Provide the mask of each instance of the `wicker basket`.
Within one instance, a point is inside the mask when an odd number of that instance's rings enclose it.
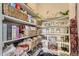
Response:
[[[10,6],[8,5],[10,4],[7,3],[3,4],[3,14],[13,17],[14,17],[21,20],[27,21],[28,17],[28,15],[22,12],[21,11]]]

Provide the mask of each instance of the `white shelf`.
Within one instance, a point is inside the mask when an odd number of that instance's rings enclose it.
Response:
[[[61,53],[63,53],[69,55],[69,52],[66,52],[62,50],[56,50],[58,51],[52,50],[50,48],[49,52],[51,53],[55,53],[53,54],[59,55]],[[59,51],[59,54],[58,53]]]
[[[55,43],[60,43],[68,45],[71,45],[67,42],[57,42]]]
[[[21,7],[25,10],[26,10],[28,14],[32,15],[34,17],[41,18],[34,12],[33,12],[32,8],[31,8],[27,5],[23,4],[25,3],[20,3]]]
[[[61,16],[52,18],[47,18],[44,20],[42,21],[45,22],[46,22],[50,20],[50,21],[55,20],[60,20],[69,19],[69,15],[65,16]]]
[[[3,14],[4,18],[4,21],[15,22],[13,23],[23,24],[36,27],[40,28],[41,27],[35,24],[31,23],[30,23],[26,21],[21,20],[10,16],[4,15]]]
[[[33,36],[28,36],[24,37],[17,39],[5,41],[4,40],[3,45],[5,43],[12,42],[25,39],[32,37],[35,37]],[[34,35],[37,36],[39,35]]]
[[[59,33],[50,33],[46,34],[41,34],[44,35],[68,35],[70,34],[61,33],[63,34]]]
[[[58,51],[49,49],[49,52],[54,54],[58,55]]]
[[[45,27],[47,26],[42,26],[42,28],[47,28],[58,27],[69,27],[69,25],[64,25],[58,26],[60,25],[56,26],[58,25],[55,26],[55,25],[51,26]]]
[[[54,53],[57,53],[57,55],[61,55],[62,54],[62,55],[64,54],[64,55],[70,55],[70,38],[69,38],[69,42],[62,42],[62,41],[60,41],[61,40],[61,38],[63,36],[64,40],[66,35],[70,37],[70,19],[69,19],[69,16],[61,16],[62,17],[48,18],[44,20],[42,24],[42,30],[44,30],[44,31],[42,31],[43,32],[42,35],[47,35],[47,39],[52,35],[55,36],[57,40],[55,43],[57,43],[58,46],[58,50],[57,51],[54,51],[52,50]],[[65,51],[59,49],[63,46],[61,44],[64,44],[69,46],[69,52],[65,52]],[[56,29],[58,29],[59,27],[60,31],[57,32],[57,30]],[[68,31],[68,33],[66,33]],[[65,30],[66,27],[66,30]],[[64,22],[62,23],[62,22]],[[63,23],[65,23],[63,24]],[[46,30],[46,29],[48,29]],[[68,30],[66,31],[66,30]],[[67,22],[66,21],[67,21]],[[53,23],[52,23],[53,22]]]
[[[23,37],[21,38],[12,40],[4,41],[3,43],[11,42],[14,41],[21,40],[26,38],[28,37]]]
[[[70,55],[69,52],[66,52],[62,50],[58,50],[60,54],[61,53],[65,54]]]

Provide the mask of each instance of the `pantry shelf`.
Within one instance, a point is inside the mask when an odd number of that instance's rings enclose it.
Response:
[[[64,52],[66,51],[59,50],[60,53],[63,53],[69,55],[71,53],[67,52]]]
[[[58,51],[49,49],[50,54],[51,53],[55,53],[53,54],[58,55]]]
[[[62,25],[60,26],[47,26],[49,27],[42,26],[42,28],[47,28],[58,27],[68,27],[70,25]]]
[[[4,40],[3,44],[6,43],[13,42],[17,41],[22,40],[33,37],[37,36],[39,35],[35,35],[33,36],[28,36],[17,39],[5,41]]]
[[[2,21],[8,21],[14,23],[27,25],[39,28],[42,28],[40,26],[27,22],[13,17],[5,15],[2,16],[4,16],[4,20]]]
[[[24,4],[25,3],[22,3],[20,4],[22,8],[26,10],[28,14],[32,15],[33,17],[40,18],[34,11],[33,13],[33,11],[29,6]]]
[[[50,19],[51,22],[53,20],[60,20],[58,21],[62,20],[69,19],[69,15],[65,16],[61,16],[52,18],[47,18],[44,20],[43,19],[43,23],[45,20],[45,22],[49,21],[48,19]]]
[[[60,43],[64,44],[69,45],[69,42],[57,42],[55,43]]]
[[[44,35],[68,35],[70,34],[61,33],[63,34],[59,33],[52,33],[48,34],[41,34]]]
[[[50,43],[54,41],[56,44],[54,45],[58,47],[57,48],[56,53],[53,49],[51,50],[55,52],[53,53],[55,53],[58,55],[63,55],[63,54],[67,55],[71,54],[69,53],[70,51],[70,47],[69,49],[70,45],[70,22],[68,14],[67,16],[64,16],[52,18],[48,18],[44,20],[42,24],[42,30],[43,28],[42,33],[42,35],[46,35],[44,36],[48,39],[47,40],[51,41],[50,40],[52,41],[48,43]],[[64,48],[66,48],[68,52],[64,51],[65,50],[61,48],[64,46],[66,47]],[[68,39],[68,40],[66,43],[65,40],[66,40]],[[49,47],[51,46],[50,44]],[[54,46],[53,45],[53,47],[54,47]],[[50,49],[51,49],[51,48],[50,47]]]

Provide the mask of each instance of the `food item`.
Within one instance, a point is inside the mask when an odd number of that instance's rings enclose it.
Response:
[[[16,9],[18,9],[18,11],[21,7],[19,3],[16,3]]]
[[[10,6],[14,8],[15,8],[16,4],[17,3],[10,3]]]

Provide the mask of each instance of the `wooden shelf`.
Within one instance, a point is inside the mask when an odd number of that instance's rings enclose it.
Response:
[[[6,21],[19,24],[22,24],[35,27],[40,28],[41,28],[41,27],[35,24],[27,22],[28,21],[24,21],[10,16],[4,15],[2,16],[4,16],[4,20],[2,21]]]

